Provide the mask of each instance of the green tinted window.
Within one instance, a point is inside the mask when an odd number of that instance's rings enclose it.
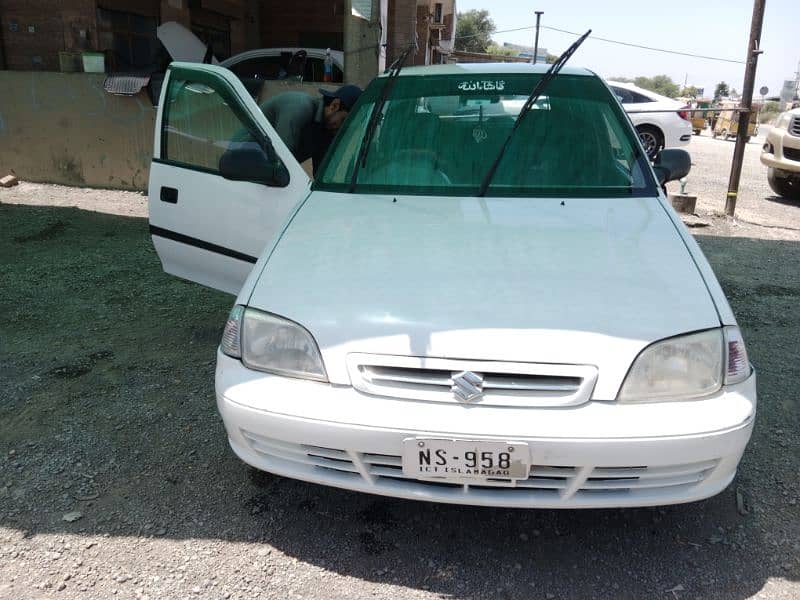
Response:
[[[357,192],[474,195],[515,123],[523,104],[538,80],[539,75],[470,75],[400,76],[390,94],[358,178]],[[557,77],[520,124],[493,179],[487,195],[551,196],[556,195],[585,196],[640,195],[654,192],[654,182],[631,129],[617,102],[598,78],[566,75]],[[344,190],[349,186],[355,161],[372,111],[387,78],[380,78],[370,86],[347,121],[318,176],[317,189]]]
[[[218,172],[220,158],[227,150],[250,145],[259,146],[254,137],[223,96],[217,89],[203,82],[178,79],[170,79],[167,102],[162,125],[163,146],[161,158],[172,162],[207,171]]]

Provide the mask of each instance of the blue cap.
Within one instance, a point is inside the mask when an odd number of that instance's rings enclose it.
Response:
[[[362,92],[362,89],[354,85],[346,85],[332,91],[321,88],[318,91],[324,96],[330,98],[338,98],[344,108],[349,112],[358,99]]]

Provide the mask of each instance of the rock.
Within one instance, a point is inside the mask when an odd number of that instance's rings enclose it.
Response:
[[[73,511],[67,513],[63,515],[62,520],[68,522],[73,522],[78,520],[82,518],[83,514],[79,511]]]
[[[66,588],[66,584],[63,582],[62,582],[56,587],[57,591],[61,591],[65,589]]]
[[[693,214],[695,211],[697,197],[692,195],[684,194],[669,194],[669,199],[673,207],[677,212],[687,214]]]
[[[745,503],[744,497],[740,489],[738,487],[736,490],[736,498],[737,510],[740,515],[744,516],[750,513]]]
[[[702,228],[710,226],[710,222],[706,221],[695,215],[686,214],[682,214],[681,218],[685,226],[689,228]]]

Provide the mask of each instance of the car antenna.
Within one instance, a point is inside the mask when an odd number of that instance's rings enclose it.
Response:
[[[478,197],[483,197],[496,171],[515,132],[524,118],[552,80],[558,73],[572,55],[591,33],[591,28],[573,43],[551,66],[539,81],[522,107],[514,124],[492,165],[480,184],[477,194]]]
[[[382,88],[380,98],[373,108],[354,167],[349,186],[348,192],[352,194],[357,183],[358,174],[360,167],[365,165],[370,145],[382,113],[383,107],[389,96],[392,88],[406,60],[411,54],[416,52],[417,48],[416,43],[412,43],[384,72],[389,74],[386,84]]]

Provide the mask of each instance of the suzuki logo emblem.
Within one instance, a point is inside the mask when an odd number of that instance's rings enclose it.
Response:
[[[470,402],[480,397],[483,393],[483,387],[484,381],[481,375],[468,371],[460,371],[462,372],[453,373],[451,390],[457,399],[463,402]]]

